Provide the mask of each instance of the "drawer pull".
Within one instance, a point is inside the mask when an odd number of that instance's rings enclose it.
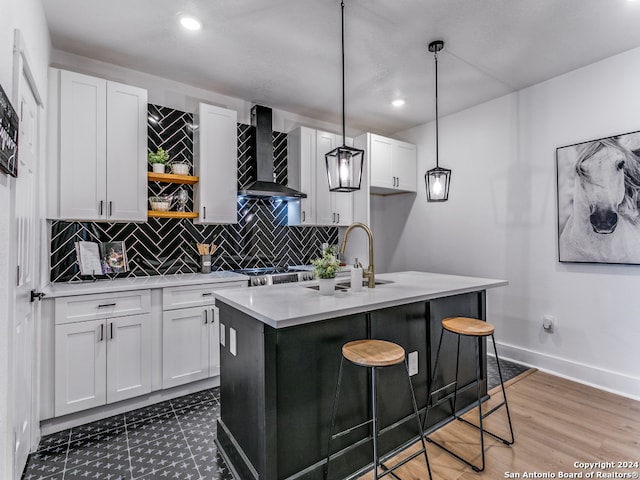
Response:
[[[116,303],[110,303],[108,304],[100,304],[99,303],[98,308],[115,307],[116,305]]]
[[[214,294],[211,292],[205,292],[207,293],[202,293],[202,296],[211,296]]]

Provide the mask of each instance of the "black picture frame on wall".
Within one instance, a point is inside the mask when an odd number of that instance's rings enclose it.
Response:
[[[623,264],[640,264],[640,131],[627,133],[556,148],[558,228],[558,253],[560,262]]]
[[[0,84],[0,170],[17,178],[18,172],[18,166],[17,162],[18,146],[19,118],[4,90]]]

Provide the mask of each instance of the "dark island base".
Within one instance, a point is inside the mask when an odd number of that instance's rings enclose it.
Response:
[[[239,480],[322,480],[332,409],[342,345],[355,339],[372,338],[388,340],[402,345],[408,353],[418,351],[418,372],[412,379],[420,413],[424,416],[430,379],[441,329],[441,319],[451,316],[466,316],[485,319],[485,291],[480,291],[326,320],[287,328],[275,329],[219,301],[221,323],[237,331],[237,355],[232,355],[227,348],[221,351],[221,418],[218,424],[218,445]],[[380,438],[379,447],[382,453],[394,452],[418,438],[403,367],[379,370],[379,416],[381,429],[389,428]],[[345,362],[336,430],[343,430],[369,419],[370,382],[368,370]],[[372,457],[369,427],[365,426],[332,442],[331,479],[346,478],[371,467]],[[486,396],[486,353],[484,339],[461,338],[460,385],[468,384],[475,379],[475,342],[480,341],[482,359],[482,393]],[[435,381],[435,389],[454,380],[456,336],[445,335],[442,355]],[[428,431],[450,415],[449,403],[433,408],[429,415]],[[474,401],[476,392],[473,388],[458,396],[458,409],[463,410]],[[353,444],[360,444],[346,453],[340,451]]]

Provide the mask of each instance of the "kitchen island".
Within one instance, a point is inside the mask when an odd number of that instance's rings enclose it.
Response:
[[[369,338],[388,340],[402,345],[408,354],[417,353],[417,372],[412,378],[419,408],[424,412],[431,370],[441,329],[440,319],[450,316],[469,316],[486,320],[486,289],[507,285],[507,281],[418,272],[380,274],[375,280],[382,282],[373,289],[364,288],[362,292],[338,291],[332,296],[321,296],[311,282],[244,289],[230,289],[215,293],[221,324],[221,415],[217,428],[217,443],[237,478],[244,480],[321,479],[326,455],[332,405],[343,343],[358,339]],[[380,424],[382,429],[389,427],[379,443],[382,452],[392,452],[417,439],[403,368],[380,370]],[[346,363],[336,426],[339,431],[368,420],[369,386],[367,370]],[[371,447],[366,426],[336,440],[332,446],[331,478],[345,478],[371,464]],[[474,341],[480,341],[484,361],[482,389],[486,394],[486,364],[484,339],[463,338],[461,344],[461,385],[475,379]],[[455,338],[446,338],[435,382],[438,386],[443,375],[452,380],[455,370]],[[428,428],[442,421],[450,413],[444,404],[430,414]],[[458,408],[470,405],[476,395],[472,388],[458,397]],[[358,445],[345,453],[344,448]]]

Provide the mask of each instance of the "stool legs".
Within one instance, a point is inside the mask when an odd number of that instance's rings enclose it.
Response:
[[[344,357],[341,357],[337,383],[334,399],[331,419],[331,423],[328,440],[327,451],[327,458],[326,462],[324,466],[324,480],[328,480],[330,460],[331,450],[331,442],[333,438],[333,432],[335,425],[339,395],[340,394],[342,377],[344,360]]]
[[[378,463],[379,465],[377,443],[378,435],[377,404],[376,375],[376,367],[371,367],[371,392],[372,398],[371,402],[372,412],[372,425],[373,447],[373,466],[374,476],[375,480],[378,480]]]
[[[425,461],[427,466],[427,470],[429,475],[429,479],[433,478],[432,477],[429,460],[426,449],[426,445],[421,424],[416,400],[415,395],[411,381],[408,365],[405,359],[405,369],[407,374],[407,378],[411,395],[412,402],[414,413],[416,419],[418,431],[420,439],[422,446],[422,450],[420,450],[424,452]]]
[[[477,403],[479,424],[477,425],[457,415],[456,406],[458,387],[460,344],[460,335],[457,335],[456,370],[454,383],[446,386],[454,385],[452,415],[452,419],[456,419],[476,428],[480,431],[481,461],[481,465],[477,466],[462,457],[439,443],[427,437],[427,441],[436,445],[449,453],[459,460],[471,467],[474,471],[479,472],[483,471],[485,467],[484,442],[484,432],[508,445],[514,444],[514,434],[505,391],[494,335],[490,334],[497,364],[503,398],[503,402],[495,406],[487,412],[483,413],[482,406],[481,377],[480,346],[481,337],[477,338],[475,344],[476,370],[476,382]],[[489,431],[484,429],[483,419],[503,406],[505,406],[510,432],[511,440],[507,440]],[[427,408],[423,424],[423,432],[426,425],[429,411],[434,405],[432,401],[433,390],[444,332],[443,328],[440,338],[427,398]],[[450,394],[444,397],[450,397]]]
[[[381,463],[378,454],[378,437],[380,433],[379,428],[376,373],[377,373],[377,367],[369,367],[371,370],[371,403],[372,417],[370,421],[361,424],[334,435],[335,422],[337,414],[337,409],[342,379],[344,357],[342,357],[339,370],[338,379],[332,414],[327,451],[327,457],[324,469],[324,480],[328,480],[329,476],[329,469],[331,453],[331,441],[335,438],[344,434],[352,431],[368,423],[372,424],[373,459],[374,477],[377,480],[391,473],[397,468],[412,460],[423,453],[426,462],[429,478],[432,479],[429,460],[427,455],[426,446],[414,391],[412,385],[407,363],[405,358],[404,365],[411,398],[414,416],[419,436],[422,446],[420,450],[389,468]],[[382,474],[377,473],[379,465],[385,470]]]

